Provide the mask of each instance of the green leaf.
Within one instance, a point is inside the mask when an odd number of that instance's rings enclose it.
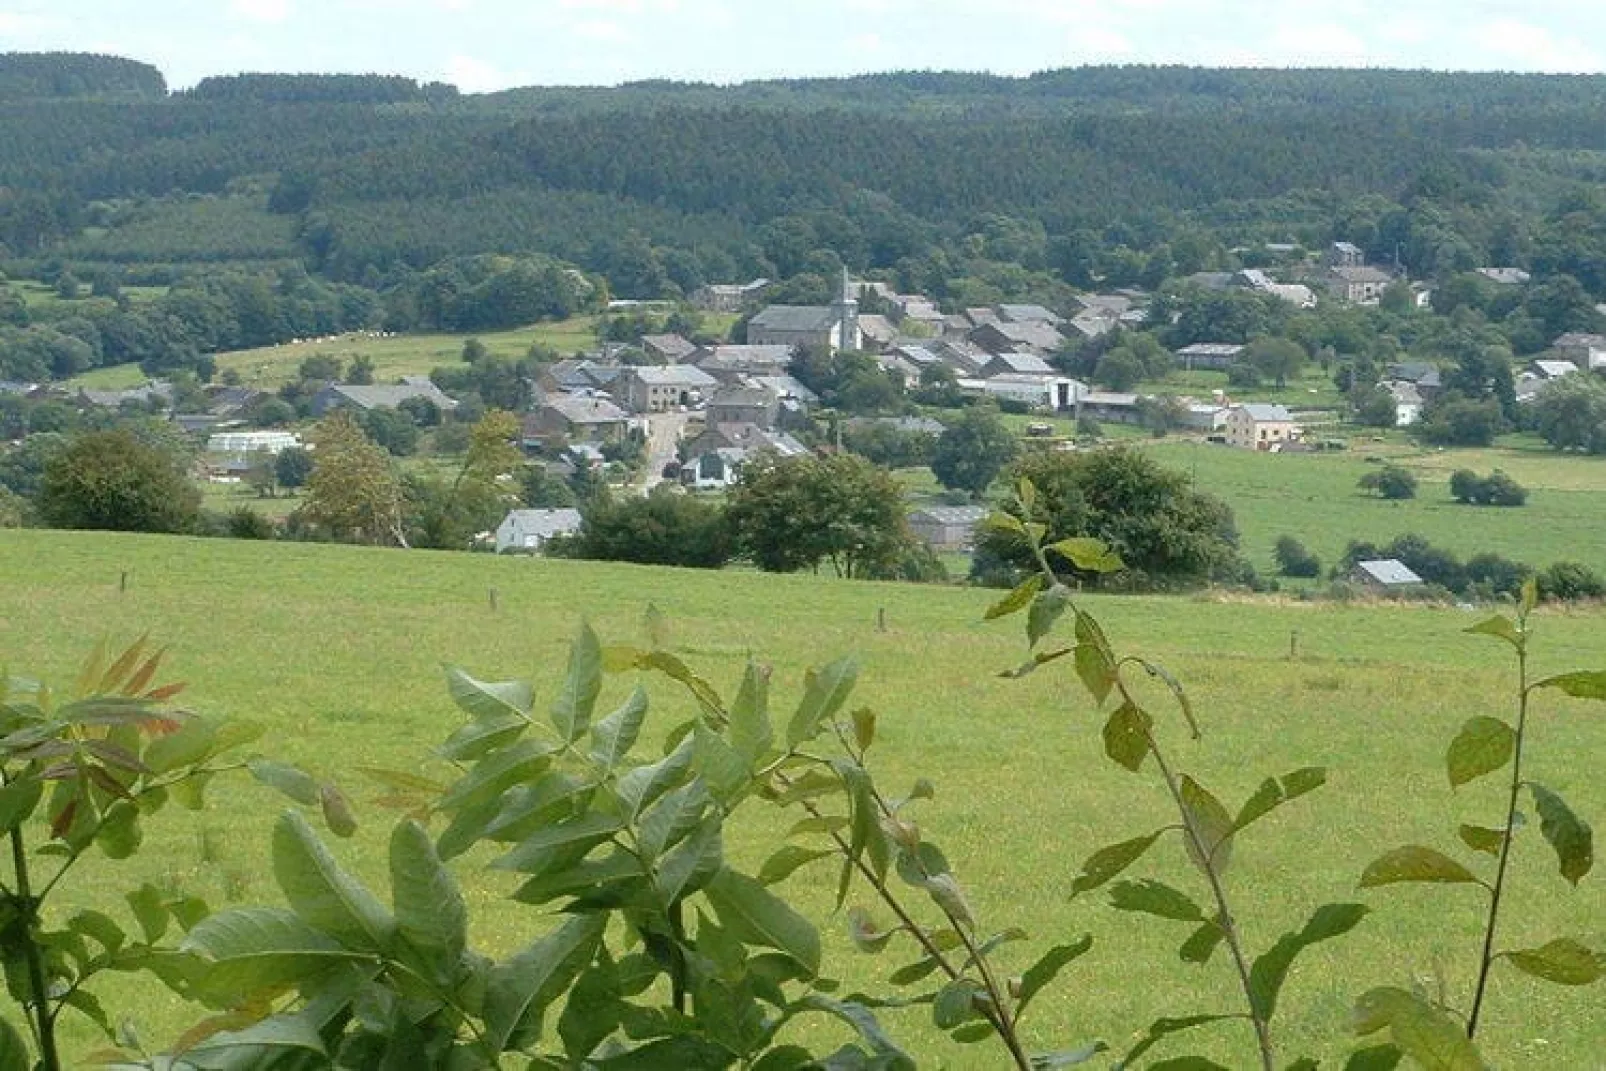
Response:
[[[390,840],[389,859],[392,895],[398,932],[402,940],[444,966],[448,973],[454,969],[466,946],[467,934],[467,911],[464,898],[455,880],[442,863],[427,832],[416,821],[404,820],[395,827]]]
[[[1071,896],[1073,897],[1100,887],[1122,872],[1144,855],[1165,830],[1158,830],[1150,834],[1101,848],[1085,859],[1080,873],[1072,884]]]
[[[1122,1069],[1132,1066],[1136,1059],[1166,1037],[1212,1023],[1242,1017],[1238,1015],[1206,1014],[1178,1018],[1162,1017],[1152,1023],[1143,1037],[1115,1066]]]
[[[618,778],[614,790],[624,805],[626,814],[633,819],[665,793],[681,783],[690,771],[695,755],[695,741],[689,733],[678,743],[673,751],[658,762],[636,767]]]
[[[1031,1001],[1047,986],[1052,982],[1067,965],[1086,953],[1093,945],[1093,937],[1085,935],[1078,940],[1067,944],[1057,945],[1049,949],[1030,967],[1021,975],[1016,1002],[1016,1015],[1017,1021]]]
[[[641,853],[648,860],[655,858],[691,831],[701,819],[703,813],[713,801],[705,783],[698,779],[668,794],[642,817],[636,839]]]
[[[798,1006],[832,1015],[850,1025],[870,1048],[874,1058],[868,1066],[876,1071],[915,1071],[916,1064],[879,1025],[872,1012],[861,1004],[834,1000],[819,993],[812,993],[799,1000]]]
[[[1559,675],[1544,679],[1532,685],[1532,689],[1545,688],[1554,688],[1571,697],[1596,700],[1606,700],[1606,671],[1578,671]]]
[[[234,1003],[259,993],[303,982],[342,965],[371,961],[372,957],[343,947],[334,939],[307,924],[293,912],[275,908],[248,908],[221,912],[201,920],[187,934],[179,950],[202,957],[208,964],[203,983],[208,997]]]
[[[1128,701],[1118,706],[1106,721],[1102,734],[1106,754],[1110,759],[1131,772],[1139,772],[1151,749],[1150,734],[1153,724],[1152,719],[1147,713]]]
[[[1064,558],[1079,570],[1103,574],[1118,571],[1124,567],[1122,560],[1103,542],[1097,539],[1081,537],[1072,537],[1055,543],[1046,548]]]
[[[1359,924],[1370,911],[1361,904],[1329,904],[1318,908],[1300,932],[1286,934],[1253,962],[1250,975],[1250,995],[1256,1014],[1264,1020],[1270,1020],[1274,1015],[1279,992],[1293,961],[1298,954],[1315,944],[1346,934]]]
[[[797,870],[813,861],[836,854],[835,850],[821,849],[810,850],[796,845],[787,844],[782,846],[769,857],[760,868],[757,875],[759,881],[766,885],[773,885],[784,880]]]
[[[861,754],[868,751],[874,743],[876,735],[877,716],[875,712],[868,708],[861,708],[852,712],[851,718],[854,741]]]
[[[1244,804],[1233,824],[1236,833],[1281,806],[1322,786],[1326,781],[1326,769],[1319,767],[1308,767],[1293,772],[1279,779],[1269,777]]]
[[[876,849],[872,857],[881,863],[876,869],[883,875],[888,854],[880,823],[881,816],[869,775],[863,768],[848,760],[835,760],[832,765],[847,787],[850,807],[850,831],[848,851],[843,863],[838,883],[836,909],[840,910],[845,900],[856,865],[875,841]]]
[[[1043,666],[1075,654],[1076,648],[1059,648],[1049,651],[1039,651],[1033,654],[1031,658],[1016,668],[998,672],[998,676],[1003,679],[1016,680],[1022,679],[1034,673]]]
[[[540,825],[511,850],[491,862],[492,869],[531,873],[543,873],[551,863],[557,850],[572,851],[582,856],[624,828],[624,823],[619,817],[601,812],[590,812],[563,821]]]
[[[316,807],[319,803],[319,785],[315,779],[297,767],[284,763],[263,759],[252,759],[247,762],[247,767],[254,778],[259,782],[278,791],[294,801],[308,807]]]
[[[1464,824],[1458,828],[1458,836],[1468,847],[1476,851],[1493,856],[1498,856],[1504,843],[1505,835],[1504,831],[1472,825]]]
[[[1541,832],[1557,854],[1561,874],[1574,886],[1592,869],[1593,860],[1591,827],[1574,813],[1560,796],[1541,785],[1530,781],[1529,786],[1541,819]]]
[[[896,986],[903,986],[910,985],[927,977],[938,969],[940,962],[935,958],[926,958],[895,970],[889,977],[890,983]]]
[[[506,746],[527,731],[531,723],[523,717],[515,714],[505,714],[470,722],[452,733],[439,749],[440,755],[449,761],[463,763],[477,761],[493,750]]]
[[[277,882],[294,912],[307,923],[351,948],[382,953],[390,947],[397,926],[381,903],[359,883],[341,869],[302,816],[296,812],[286,812],[275,825],[272,838],[273,871]]]
[[[638,739],[649,705],[647,692],[639,685],[620,708],[595,724],[591,730],[592,758],[610,772],[617,768],[626,758]]]
[[[165,935],[171,916],[166,906],[162,892],[150,883],[146,883],[138,889],[129,892],[124,896],[148,944],[155,944]]]
[[[584,735],[589,725],[602,684],[602,653],[597,635],[588,623],[583,625],[571,648],[565,683],[550,709],[551,719],[564,743],[572,743]]]
[[[1116,665],[1107,648],[1095,644],[1079,643],[1074,650],[1074,663],[1079,679],[1098,705],[1102,705],[1114,688],[1117,677]]]
[[[1522,636],[1516,624],[1504,615],[1496,615],[1466,629],[1466,633],[1492,636],[1506,641],[1515,648],[1522,649]]]
[[[1512,760],[1516,742],[1516,732],[1508,723],[1496,718],[1480,716],[1468,720],[1449,746],[1446,763],[1450,784],[1457,788],[1479,777],[1499,770]]]
[[[1206,919],[1179,948],[1179,956],[1184,962],[1200,965],[1208,963],[1216,949],[1225,937],[1225,932],[1217,921]]]
[[[1557,984],[1573,986],[1588,985],[1606,976],[1606,954],[1597,953],[1571,938],[1561,938],[1549,942],[1540,948],[1502,953],[1517,968],[1528,974]]]
[[[1487,1071],[1487,1065],[1466,1035],[1464,1026],[1445,1012],[1412,993],[1393,987],[1383,987],[1368,992],[1357,1001],[1353,1019],[1356,1034],[1364,1036],[1388,1029],[1393,1045],[1416,1061],[1426,1071]]]
[[[1362,1048],[1352,1053],[1344,1065],[1343,1071],[1395,1071],[1404,1057],[1404,1053],[1391,1044]]]
[[[0,833],[8,833],[32,816],[43,794],[43,783],[35,777],[23,777],[0,788]]]
[[[734,798],[751,782],[748,761],[730,745],[720,734],[700,723],[694,730],[695,769],[709,787],[716,799],[726,803]]]
[[[716,813],[705,817],[691,833],[671,850],[664,854],[659,862],[655,879],[655,884],[664,905],[670,905],[702,887],[720,870],[723,861],[722,818]]]
[[[185,1051],[181,1066],[208,1069],[327,1066],[329,1058],[317,1026],[304,1015],[277,1015],[236,1031],[223,1031],[204,1039]]]
[[[773,745],[773,731],[768,714],[768,671],[756,663],[749,661],[731,711],[730,742],[751,766],[764,756]]]
[[[1045,577],[1035,572],[1002,599],[988,608],[984,614],[984,620],[991,621],[1013,614],[1027,607],[1043,587]]]
[[[1122,881],[1111,887],[1110,896],[1111,906],[1123,911],[1144,913],[1167,919],[1188,922],[1201,922],[1205,918],[1202,909],[1183,893],[1157,880],[1147,879],[1140,882]]]
[[[814,737],[824,722],[833,717],[845,703],[857,680],[858,664],[853,658],[844,658],[808,674],[803,697],[787,728],[786,741],[792,749]]]
[[[1185,845],[1191,858],[1200,869],[1220,874],[1225,872],[1230,861],[1235,821],[1217,799],[1188,775],[1183,775],[1180,780],[1180,791],[1184,821],[1193,835],[1185,837]]]
[[[1070,589],[1057,583],[1035,597],[1030,606],[1027,622],[1027,634],[1029,646],[1035,648],[1039,641],[1051,631],[1053,626],[1070,606],[1072,597]]]
[[[601,913],[573,917],[505,962],[492,967],[485,991],[484,1036],[492,1052],[507,1051],[514,1039],[538,1036],[543,1011],[569,988],[571,983],[595,956],[607,924],[607,914]]]
[[[726,868],[720,871],[703,891],[721,923],[745,943],[761,945],[785,953],[805,968],[811,976],[818,973],[821,952],[819,935],[810,923],[756,880]]]
[[[357,831],[358,824],[349,800],[336,784],[326,782],[320,786],[319,796],[321,812],[328,829],[338,837],[349,838]]]
[[[201,718],[191,718],[182,725],[177,732],[154,738],[144,749],[142,761],[153,774],[161,774],[200,762],[211,756],[218,729],[211,723]]]
[[[972,980],[962,977],[951,981],[939,990],[933,1002],[933,1021],[939,1029],[950,1030],[976,1018],[979,1014],[975,1001],[978,994],[983,992],[982,986]]]
[[[513,786],[534,781],[552,764],[551,750],[546,743],[533,739],[527,739],[488,754],[477,762],[471,770],[455,783],[437,805],[437,809],[448,812],[466,810],[495,799]]]
[[[33,1063],[28,1046],[21,1034],[8,1018],[0,1016],[0,1071],[31,1071]]]
[[[499,721],[510,718],[527,725],[533,705],[533,689],[528,681],[491,683],[477,680],[459,667],[448,665],[445,669],[449,694],[458,707],[477,721]]]
[[[1460,883],[1483,884],[1477,877],[1456,861],[1431,848],[1411,845],[1392,850],[1374,861],[1364,870],[1359,887],[1367,888],[1399,883],[1419,882],[1430,883]]]
[[[139,823],[139,808],[127,800],[119,800],[107,810],[95,835],[95,842],[110,860],[124,860],[130,858],[137,850],[144,838]]]
[[[1226,1067],[1204,1057],[1195,1055],[1190,1055],[1162,1060],[1149,1065],[1149,1071],[1228,1071]]]

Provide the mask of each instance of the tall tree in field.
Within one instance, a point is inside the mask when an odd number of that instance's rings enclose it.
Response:
[[[989,406],[976,406],[966,410],[938,436],[931,465],[934,475],[944,488],[966,491],[974,497],[981,496],[1003,468],[1014,459],[1018,451],[1017,439],[1004,423],[996,408]]]
[[[446,549],[465,548],[474,535],[497,524],[509,506],[517,503],[519,486],[513,479],[504,483],[502,478],[515,476],[524,463],[517,444],[521,421],[514,413],[493,409],[472,426],[462,464],[450,482],[438,477],[415,481],[410,485],[418,508],[416,542],[422,546]]]
[[[37,506],[41,517],[50,527],[171,533],[190,530],[199,516],[200,493],[191,482],[181,459],[169,451],[145,441],[124,429],[82,434],[48,460],[42,475]]]
[[[739,552],[766,571],[787,572],[817,568],[827,561],[839,577],[877,576],[894,567],[909,546],[903,494],[891,475],[856,455],[780,457],[763,454],[745,463],[730,496],[727,514]]]
[[[306,485],[306,501],[300,512],[306,520],[328,529],[335,537],[376,544],[395,543],[406,548],[408,544],[402,524],[402,490],[387,452],[371,440],[347,411],[338,409],[323,419],[312,433],[314,466]]]

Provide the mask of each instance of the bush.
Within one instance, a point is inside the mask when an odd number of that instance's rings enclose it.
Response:
[[[1606,580],[1587,566],[1574,562],[1557,562],[1538,574],[1537,581],[1539,592],[1542,598],[1552,601],[1569,601],[1606,596]]]
[[[1453,474],[1450,483],[1451,496],[1457,501],[1465,504],[1516,507],[1524,505],[1527,497],[1527,490],[1498,468],[1487,477],[1480,477],[1470,470],[1462,469]]]
[[[188,477],[182,460],[169,451],[142,441],[126,429],[83,434],[49,459],[44,470],[38,500],[39,514],[49,527],[171,533],[192,530],[199,518],[200,494]]]
[[[1308,550],[1305,546],[1292,536],[1284,535],[1277,540],[1274,551],[1280,574],[1287,577],[1308,578],[1318,577],[1321,573],[1321,564],[1319,558]]]
[[[1414,474],[1400,466],[1388,465],[1378,471],[1367,473],[1357,483],[1362,490],[1373,492],[1387,500],[1402,500],[1415,498],[1418,481]]]
[[[226,531],[229,538],[255,540],[272,540],[275,535],[275,526],[271,520],[249,507],[243,506],[230,513],[226,520]]]

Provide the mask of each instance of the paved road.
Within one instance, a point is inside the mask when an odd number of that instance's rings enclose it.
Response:
[[[648,415],[647,457],[642,479],[637,486],[644,495],[663,480],[662,472],[665,465],[677,459],[677,450],[682,432],[689,417],[688,413],[672,412]]]

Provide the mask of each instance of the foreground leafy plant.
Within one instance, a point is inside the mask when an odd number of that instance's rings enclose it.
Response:
[[[0,824],[10,845],[10,874],[0,885],[0,948],[8,993],[26,1013],[28,1042],[11,1022],[0,1017],[0,1068],[61,1068],[57,1032],[62,1015],[70,1009],[88,1018],[111,1040],[136,1041],[130,1026],[115,1027],[91,987],[103,972],[147,972],[177,994],[193,997],[200,964],[165,941],[174,923],[186,931],[208,916],[204,900],[145,882],[123,897],[138,929],[132,933],[106,912],[85,908],[53,927],[46,909],[82,860],[94,851],[115,862],[130,859],[141,847],[144,825],[170,802],[200,810],[208,784],[220,772],[249,768],[258,778],[323,809],[333,827],[349,833],[354,824],[339,791],[288,765],[233,757],[263,731],[247,722],[211,721],[168,704],[185,686],[156,681],[164,655],[142,638],[113,658],[103,642],[87,660],[70,695],[59,698],[46,685],[0,676]],[[31,821],[37,813],[45,820],[43,842],[29,843],[41,825]]]
[[[1010,511],[995,513],[988,524],[1025,545],[1038,569],[986,613],[990,621],[1024,611],[1030,660],[1003,676],[1019,678],[1068,657],[1085,689],[1100,707],[1115,700],[1102,732],[1105,755],[1122,768],[1138,774],[1150,758],[1181,821],[1100,849],[1087,858],[1072,885],[1073,898],[1110,884],[1170,834],[1178,834],[1188,859],[1206,888],[1206,905],[1174,886],[1155,879],[1116,882],[1109,891],[1114,908],[1194,926],[1178,952],[1185,962],[1204,965],[1225,945],[1244,1000],[1244,1010],[1159,1018],[1117,1065],[1125,1068],[1170,1035],[1215,1023],[1239,1020],[1251,1023],[1261,1067],[1275,1071],[1278,1060],[1272,1026],[1281,988],[1297,955],[1313,945],[1343,935],[1360,923],[1369,910],[1362,904],[1339,903],[1320,906],[1301,929],[1286,934],[1252,961],[1229,895],[1226,877],[1237,835],[1277,809],[1325,784],[1325,769],[1312,767],[1267,780],[1235,813],[1169,757],[1129,675],[1135,671],[1167,688],[1194,741],[1202,735],[1187,695],[1175,677],[1159,665],[1137,657],[1117,655],[1097,620],[1076,605],[1072,590],[1055,571],[1056,557],[1084,575],[1109,574],[1124,567],[1118,555],[1098,539],[1070,538],[1045,546],[1046,525],[1035,519],[1037,491],[1030,481],[1022,481]],[[1075,645],[1041,650],[1039,646],[1065,614],[1073,616]],[[1167,1067],[1205,1069],[1220,1066],[1198,1055],[1166,1062]],[[1300,1060],[1293,1068],[1314,1068],[1314,1061]]]
[[[1516,725],[1500,718],[1479,715],[1468,720],[1448,747],[1446,766],[1450,786],[1457,788],[1510,767],[1506,809],[1498,827],[1461,824],[1457,835],[1466,849],[1496,859],[1492,881],[1437,849],[1418,845],[1399,847],[1374,860],[1364,871],[1360,885],[1368,888],[1404,883],[1462,884],[1482,887],[1489,897],[1471,1006],[1462,1024],[1452,1009],[1421,994],[1390,988],[1374,990],[1362,998],[1356,1013],[1356,1031],[1364,1036],[1388,1030],[1394,1044],[1428,1067],[1484,1067],[1474,1047],[1494,965],[1503,959],[1521,972],[1544,981],[1567,986],[1589,985],[1606,976],[1606,955],[1571,937],[1560,937],[1534,948],[1500,949],[1498,936],[1502,910],[1509,892],[1509,863],[1525,818],[1519,809],[1525,788],[1540,819],[1540,832],[1555,852],[1562,877],[1576,887],[1593,867],[1593,830],[1556,791],[1525,777],[1523,761],[1533,699],[1547,690],[1586,700],[1606,701],[1606,672],[1573,672],[1532,680],[1530,674],[1531,615],[1538,599],[1533,580],[1524,585],[1516,619],[1499,614],[1466,630],[1510,645],[1516,659]]]

